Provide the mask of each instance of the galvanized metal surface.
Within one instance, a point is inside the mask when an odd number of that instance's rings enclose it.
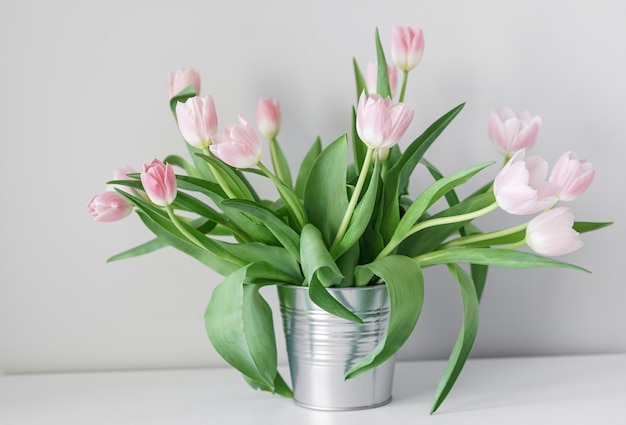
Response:
[[[362,375],[348,380],[344,378],[347,371],[376,347],[385,336],[389,317],[389,302],[386,286],[380,285],[370,287],[328,288],[329,292],[339,301],[363,320],[363,325],[327,313],[309,300],[307,287],[289,286],[278,286],[278,290],[285,335],[295,402],[305,407],[321,410],[352,410],[376,407],[390,402],[395,364],[395,358],[390,359],[382,365]]]

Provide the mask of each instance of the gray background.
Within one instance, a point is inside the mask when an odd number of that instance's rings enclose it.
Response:
[[[533,152],[553,163],[565,150],[574,150],[597,165],[597,176],[589,192],[571,205],[578,219],[594,221],[616,220],[614,227],[584,236],[584,249],[562,258],[592,270],[592,274],[556,269],[515,271],[493,269],[483,300],[480,332],[473,353],[475,357],[618,352],[626,351],[626,287],[621,276],[624,234],[624,104],[626,65],[623,46],[626,36],[624,5],[618,1],[397,1],[376,2],[356,1],[186,1],[166,2],[110,0],[106,2],[26,0],[0,3],[1,103],[0,170],[2,217],[0,225],[0,373],[214,366],[225,365],[206,339],[202,318],[209,295],[222,278],[171,248],[142,258],[107,264],[106,258],[151,237],[135,215],[119,223],[94,223],[84,209],[91,195],[102,191],[114,168],[129,165],[137,169],[155,157],[187,153],[167,105],[166,76],[171,69],[194,66],[202,72],[203,90],[214,95],[221,127],[241,114],[253,122],[255,102],[260,96],[280,98],[284,123],[279,137],[294,169],[317,134],[327,143],[349,128],[349,110],[355,99],[351,61],[354,56],[362,66],[374,57],[373,30],[378,27],[387,50],[392,25],[422,26],[427,47],[422,63],[411,74],[406,102],[417,112],[409,133],[412,137],[444,112],[464,101],[466,108],[427,156],[447,173],[487,160],[500,160],[485,132],[490,111],[499,105],[528,110],[544,118],[539,140]],[[457,287],[443,270],[428,270],[424,312],[413,336],[401,352],[401,359],[447,358],[460,327],[461,309]],[[497,214],[481,225],[485,228],[520,222]],[[413,190],[425,182],[417,172]],[[271,289],[265,292],[273,306],[276,299]],[[495,167],[480,178],[492,177]]]

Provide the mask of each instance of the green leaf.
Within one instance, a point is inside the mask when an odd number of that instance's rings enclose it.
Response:
[[[178,190],[187,190],[202,193],[209,197],[213,202],[217,204],[223,199],[227,198],[227,196],[220,186],[215,182],[209,181],[199,178],[189,176],[177,175],[176,177]]]
[[[404,240],[398,248],[398,253],[407,256],[412,257],[433,251],[449,237],[460,229],[469,225],[466,221],[437,226],[429,227],[413,234]],[[479,195],[468,198],[459,203],[436,214],[427,218],[434,219],[459,215],[482,209],[494,203],[495,199],[492,193]]]
[[[249,266],[245,266],[230,274],[213,292],[205,312],[205,324],[208,336],[214,348],[226,361],[246,376],[262,385],[263,389],[274,389],[274,384],[277,372],[277,356],[271,308],[265,301],[259,293],[259,285],[249,284],[244,284]]]
[[[195,213],[201,216],[209,219],[226,227],[232,227],[231,223],[221,214],[207,204],[192,196],[182,191],[178,191],[176,198],[172,206],[176,209]]]
[[[391,97],[391,93],[388,74],[387,65],[385,57],[384,52],[380,39],[378,29],[377,27],[375,33],[375,37],[377,56],[377,93],[383,98]]]
[[[449,124],[463,108],[464,104],[461,104],[445,114],[431,125],[416,139],[412,142],[399,159],[386,173],[384,179],[384,187],[383,206],[385,213],[385,219],[381,224],[381,233],[385,241],[389,240],[394,232],[400,219],[399,203],[398,200],[401,189],[408,185],[408,181],[414,169],[428,149]]]
[[[427,169],[431,175],[435,180],[441,180],[444,176],[434,165],[424,158],[422,157],[420,161]],[[446,201],[447,201],[449,206],[453,206],[459,203],[459,199],[455,191],[451,190],[445,194]]]
[[[315,275],[309,283],[309,287],[308,294],[311,301],[324,310],[329,313],[347,320],[362,324],[363,322],[359,317],[349,310],[333,297],[319,281],[320,280]]]
[[[302,199],[304,199],[304,195],[305,187],[309,178],[309,175],[315,161],[320,154],[322,150],[321,141],[319,137],[318,137],[309,149],[303,160],[298,173],[296,181],[295,190],[296,194]]]
[[[613,222],[575,222],[573,226],[574,230],[580,233],[583,233],[597,230],[602,228],[607,227],[613,224]]]
[[[299,198],[293,189],[285,184],[261,163],[259,163],[259,166],[264,173],[274,184],[279,193],[280,197],[284,204],[286,210],[292,219],[294,224],[299,231],[307,222],[307,217],[303,206]]]
[[[461,263],[479,264],[509,268],[521,268],[554,267],[569,268],[587,272],[589,271],[581,267],[571,264],[555,260],[531,253],[506,249],[488,248],[455,248],[431,252],[414,257],[414,261],[418,264],[424,267],[440,264]]]
[[[277,372],[273,386],[268,386],[249,377],[245,375],[242,375],[246,381],[253,389],[270,392],[280,395],[287,398],[293,398],[293,393],[282,377],[279,372]]]
[[[197,92],[193,85],[189,85],[184,89],[170,99],[170,108],[175,118],[176,116],[176,106],[178,102],[184,103],[190,98],[196,96]]]
[[[274,138],[270,140],[270,150],[273,167],[274,170],[279,179],[287,186],[291,188],[293,185],[291,177],[291,173],[289,167],[288,162],[284,154],[280,145],[277,140]]]
[[[433,183],[420,194],[399,222],[396,229],[391,238],[391,241],[401,242],[409,233],[411,229],[428,208],[444,195],[452,189],[466,182],[473,176],[480,171],[494,162],[488,162],[465,169],[442,178]]]
[[[255,202],[244,200],[224,200],[220,205],[229,207],[254,217],[270,231],[285,249],[299,261],[300,257],[300,236],[282,220],[277,216],[275,212]]]
[[[357,131],[356,126],[356,112],[354,108],[352,108],[352,119],[351,123],[352,133],[352,146],[354,162],[355,175],[358,175],[359,170],[361,170],[366,156],[367,156],[367,147],[360,138]]]
[[[183,169],[188,175],[196,177],[200,177],[200,175],[196,168],[185,159],[177,155],[168,155],[164,160],[164,162],[177,166]]]
[[[356,92],[356,99],[358,103],[360,97],[362,92],[369,94],[367,88],[366,82],[364,77],[361,71],[355,58],[353,58],[353,68],[355,76]]]
[[[302,269],[306,280],[309,286],[309,296],[311,301],[327,312],[351,321],[362,323],[361,319],[349,310],[328,293],[325,287],[335,286],[339,286],[344,277],[325,245],[320,232],[315,226],[309,223],[302,230],[300,246],[301,252]]]
[[[472,278],[460,267],[455,264],[450,264],[449,269],[459,284],[463,308],[463,324],[445,368],[443,375],[440,380],[431,409],[431,414],[435,412],[449,393],[461,372],[473,346],[478,329],[479,315],[479,301]]]
[[[346,186],[347,152],[347,140],[345,133],[323,150],[314,163],[305,188],[304,199],[304,207],[309,220],[313,224],[321,231],[327,246],[331,245],[337,233],[348,205]]]
[[[304,276],[309,283],[317,278],[324,287],[337,286],[343,278],[343,276],[325,244],[320,231],[311,223],[305,225],[302,230],[300,244],[300,255]]]
[[[263,243],[269,245],[279,245],[278,241],[272,232],[264,225],[263,221],[253,215],[244,212],[228,203],[228,200],[220,202],[219,206],[233,223],[238,227],[245,236],[246,243],[254,241]],[[246,201],[257,205],[261,205],[247,200],[235,200],[238,201]]]
[[[210,166],[213,174],[218,174],[236,198],[247,199],[255,201],[259,200],[258,196],[250,189],[250,185],[242,174],[237,172],[233,168],[211,155],[197,154],[197,156],[207,162]]]
[[[165,212],[140,198],[118,191],[123,196],[136,206],[140,217],[144,223],[157,237],[162,239],[175,248],[191,256],[206,265],[213,270],[220,274],[225,275],[229,274],[237,268],[243,265],[241,259],[235,256],[221,245],[195,229],[183,223],[181,224],[203,244],[204,249],[199,247],[187,239],[171,221]]]
[[[424,295],[424,282],[421,269],[412,259],[402,256],[389,256],[375,262],[360,267],[361,271],[366,270],[380,277],[386,283],[390,301],[390,314],[387,333],[383,340],[374,349],[347,372],[346,379],[355,377],[380,365],[394,355],[409,338],[418,320],[423,303]]]
[[[144,255],[158,250],[164,247],[169,246],[167,242],[161,239],[157,238],[117,254],[107,259],[107,262],[111,262],[134,257]]]
[[[488,266],[484,265],[475,264],[471,264],[471,274],[474,284],[476,292],[479,302],[481,300],[485,285],[486,285],[486,281],[488,273]]]

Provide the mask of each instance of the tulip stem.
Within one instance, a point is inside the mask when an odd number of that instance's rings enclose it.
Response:
[[[491,232],[465,236],[464,237],[460,237],[444,244],[440,245],[437,250],[474,244],[478,242],[486,242],[493,239],[494,240],[509,235],[525,230],[528,226],[528,222],[509,228]],[[510,245],[516,248],[524,244],[524,238],[522,241]]]
[[[403,102],[405,95],[407,84],[409,71],[408,70],[404,70],[403,73],[403,80],[400,94],[398,102]]]
[[[304,227],[307,221],[302,205],[298,201],[296,196],[292,189],[285,184],[280,178],[274,175],[260,160],[257,165],[262,172],[273,182],[277,189],[281,198],[291,213],[293,217],[298,224],[300,228]]]
[[[269,140],[270,142],[270,151],[272,163],[274,169],[277,177],[284,183],[289,187],[292,187],[292,182],[291,177],[288,172],[288,170],[285,170],[281,165],[281,154],[280,147],[276,138],[277,137],[273,137]]]
[[[373,157],[374,149],[368,147],[360,173],[355,188],[353,192],[347,209],[344,215],[336,236],[331,246],[330,251],[332,252],[340,242],[346,232],[359,199],[368,173],[367,172],[370,166]]]
[[[389,242],[376,258],[378,260],[388,255],[404,240],[411,235],[427,228],[466,221],[472,220],[481,216],[485,215],[498,208],[498,204],[495,202],[486,207],[472,212],[446,217],[433,218],[418,223],[411,227],[407,233],[400,238],[396,239],[392,238]]]
[[[206,249],[206,247],[199,242],[197,238],[190,233],[182,224],[176,215],[175,215],[171,205],[166,205],[166,210],[170,219],[177,229],[188,239],[196,245],[202,249]]]

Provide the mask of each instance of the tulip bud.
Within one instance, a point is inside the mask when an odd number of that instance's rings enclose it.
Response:
[[[227,164],[237,168],[249,168],[255,166],[260,160],[262,150],[261,144],[255,131],[242,117],[239,117],[239,124],[228,124],[222,133],[212,137],[213,142],[210,147],[210,151],[217,157]]]
[[[178,69],[169,73],[168,78],[168,90],[169,98],[172,98],[190,85],[194,87],[198,94],[200,91],[200,77],[198,71],[194,69]]]
[[[165,164],[157,159],[153,159],[152,163],[144,165],[141,175],[141,181],[145,192],[153,203],[160,206],[166,206],[171,204],[176,197],[177,189],[176,178],[171,164]]]
[[[541,118],[538,116],[532,116],[526,111],[517,114],[508,108],[501,108],[496,111],[492,111],[489,122],[488,131],[491,141],[499,152],[508,157],[518,150],[523,149],[529,150],[533,147],[536,141],[541,124]]]
[[[366,84],[369,94],[377,93],[378,73],[378,66],[377,62],[373,61],[369,61],[366,68],[365,77]],[[387,63],[387,70],[390,88],[393,97],[397,87],[397,82],[398,78],[397,73],[397,68]]]
[[[366,96],[362,93],[357,107],[356,118],[356,124],[357,132],[361,140],[369,147],[373,149],[389,148],[395,145],[403,135],[412,121],[413,115],[413,111],[401,103],[394,104],[390,97],[383,99],[377,94]]]
[[[107,191],[102,194],[96,195],[90,200],[86,206],[89,214],[98,222],[111,222],[121,220],[130,214],[133,210],[133,206],[128,200],[118,193],[114,191]]]
[[[263,98],[258,100],[256,108],[256,116],[257,126],[261,134],[268,139],[272,139],[276,137],[280,129],[281,121],[281,114],[278,100],[274,99],[274,100]]]
[[[398,68],[404,71],[409,71],[417,66],[422,57],[424,49],[424,38],[422,29],[415,29],[407,27],[394,27],[392,29],[391,52],[393,61]]]
[[[187,99],[184,103],[178,102],[176,106],[176,113],[179,129],[185,141],[192,146],[200,149],[208,147],[211,143],[211,138],[217,131],[217,114],[212,96],[210,94],[203,98],[196,96]]]
[[[510,160],[500,171],[494,180],[493,191],[499,207],[511,214],[522,215],[535,213],[551,207],[558,201],[557,196],[561,187],[553,183],[545,181],[548,170],[548,163],[538,156],[524,160],[525,150],[523,149],[514,154]]]
[[[566,254],[576,250],[583,246],[579,233],[572,228],[574,221],[574,217],[569,208],[560,207],[542,213],[529,222],[526,231],[526,242],[531,249],[540,254],[548,256],[557,256]]]
[[[556,163],[548,180],[561,186],[561,190],[558,196],[561,201],[570,201],[576,198],[585,192],[595,177],[595,169],[591,163],[585,160],[578,160],[577,155],[572,152],[565,152]]]

